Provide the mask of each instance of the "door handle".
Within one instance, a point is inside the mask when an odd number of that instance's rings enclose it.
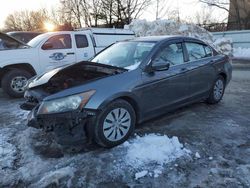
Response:
[[[74,55],[76,53],[72,52],[68,52],[67,55]]]
[[[188,70],[187,68],[181,68],[181,70],[182,72]]]

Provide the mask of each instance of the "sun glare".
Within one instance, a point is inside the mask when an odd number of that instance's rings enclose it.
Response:
[[[55,25],[50,22],[44,22],[44,28],[48,31],[54,31],[55,27]]]

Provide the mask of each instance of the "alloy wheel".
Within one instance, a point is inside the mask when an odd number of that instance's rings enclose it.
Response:
[[[215,84],[214,87],[214,96],[215,100],[220,100],[223,94],[224,86],[224,82],[220,79],[218,79]]]
[[[116,108],[109,112],[104,120],[103,125],[103,132],[105,137],[110,141],[118,141],[122,139],[128,132],[130,128],[131,124],[131,116],[127,110],[123,108]]]

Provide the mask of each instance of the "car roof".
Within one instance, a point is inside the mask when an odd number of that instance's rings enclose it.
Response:
[[[194,38],[192,37],[188,37],[177,35],[163,35],[161,36],[153,36],[139,37],[132,39],[129,41],[147,42],[159,42],[172,39],[187,39],[197,41],[204,42],[199,39]]]

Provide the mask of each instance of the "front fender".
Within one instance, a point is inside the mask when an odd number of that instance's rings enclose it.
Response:
[[[117,99],[122,99],[127,100],[125,99],[131,100],[136,104],[136,108],[138,108],[138,103],[137,105],[138,98],[137,96],[129,92],[120,92],[122,93],[118,93],[111,96],[102,102],[97,108],[98,110],[102,110],[107,105],[113,101]],[[128,102],[130,102],[129,100]],[[133,105],[132,103],[131,105]]]

